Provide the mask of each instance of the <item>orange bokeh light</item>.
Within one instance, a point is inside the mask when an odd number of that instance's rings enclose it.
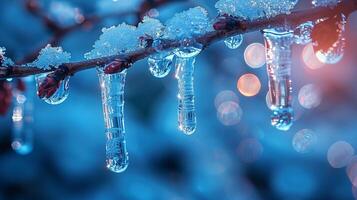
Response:
[[[261,84],[259,79],[256,75],[247,73],[249,74],[245,74],[240,77],[237,83],[237,88],[241,94],[245,96],[250,97],[254,96],[258,94],[261,88]]]
[[[266,62],[265,50],[265,46],[263,44],[259,43],[253,43],[246,47],[244,54],[244,57],[246,64],[252,68],[259,68],[263,66]]]
[[[304,48],[302,54],[302,58],[305,64],[308,68],[313,70],[318,69],[324,66],[324,62],[323,64],[316,56],[313,47],[312,43],[308,43]]]

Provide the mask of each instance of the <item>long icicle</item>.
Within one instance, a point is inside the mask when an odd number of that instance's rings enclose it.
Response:
[[[98,68],[98,73],[101,90],[102,98],[103,110],[105,126],[106,144],[106,164],[108,169],[114,172],[118,173],[122,172],[127,168],[129,161],[128,153],[127,153],[125,136],[124,115],[124,89],[125,85],[126,71],[120,73],[112,74],[105,74],[101,68]]]
[[[285,131],[289,130],[292,124],[293,116],[292,102],[291,71],[292,56],[291,45],[293,44],[293,40],[294,36],[292,31],[283,28],[279,29],[264,29],[264,35],[266,48],[266,52],[267,70],[269,81],[269,95],[271,103],[271,107],[270,108],[273,112],[271,122],[277,129]]]
[[[183,58],[185,57],[176,57],[176,77],[178,80],[178,89],[179,89],[177,98],[178,98],[178,128],[186,134],[189,135],[193,134],[196,129],[196,122],[195,101],[194,94],[193,79],[194,81],[193,75],[194,71],[195,57]]]
[[[34,95],[34,79],[33,75],[25,78],[21,79],[23,80],[26,87],[24,93],[18,89],[15,90],[14,99],[14,105],[12,119],[13,123],[12,134],[12,141],[11,145],[14,150],[18,153],[24,155],[28,154],[32,151],[33,147],[33,113],[34,101],[33,103]]]

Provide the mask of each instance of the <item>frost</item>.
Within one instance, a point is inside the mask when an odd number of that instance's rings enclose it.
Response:
[[[212,27],[209,20],[207,11],[201,7],[195,7],[177,14],[166,23],[165,36],[166,37],[170,39],[175,39],[190,38],[196,35],[199,35],[204,34],[209,31],[212,30]]]
[[[140,23],[139,24],[137,30],[140,35],[149,35],[153,37],[155,39],[159,37],[163,34],[164,26],[159,20],[145,16],[142,22]]]
[[[8,58],[5,56],[6,48],[2,47],[0,47],[0,58],[2,58],[2,62],[1,65],[4,66],[9,66],[14,65],[14,62],[9,58]]]
[[[313,0],[312,3],[315,6],[334,6],[341,2],[341,0]]]
[[[139,35],[135,26],[127,25],[129,24],[122,23],[122,24],[108,28],[103,28],[102,31],[103,32],[100,37],[93,46],[94,49],[88,53],[84,54],[86,59],[92,59],[101,57],[106,56],[110,56],[128,52],[133,51],[139,48],[139,41],[138,39]]]
[[[71,58],[71,54],[67,52],[63,51],[64,50],[60,47],[50,47],[52,46],[48,44],[46,47],[41,50],[39,55],[37,59],[32,63],[31,62],[31,66],[38,67],[44,69],[56,68],[60,66],[61,64],[69,62],[70,58]]]
[[[219,11],[220,14],[228,14],[232,16],[239,17],[245,20],[255,20],[261,18],[268,18],[276,16],[280,14],[289,14],[299,0],[219,0],[215,6]]]

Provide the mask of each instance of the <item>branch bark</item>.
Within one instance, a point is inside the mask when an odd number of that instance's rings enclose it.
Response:
[[[253,21],[241,21],[237,19],[235,20],[236,26],[221,30],[213,31],[198,37],[190,39],[189,42],[199,42],[205,47],[206,47],[217,41],[236,35],[256,31],[262,30],[267,28],[278,27],[284,24],[293,27],[295,27],[304,22],[312,20],[316,20],[321,18],[330,17],[340,13],[344,13],[347,16],[354,11],[357,10],[357,0],[344,0],[334,8],[326,7],[321,7],[305,9],[306,10],[295,11],[289,14],[284,14],[268,19],[261,19]],[[129,62],[134,63],[139,60],[143,59],[156,52],[156,50],[152,47],[147,47],[130,53],[93,59],[77,62],[66,63],[61,66],[68,68],[69,75],[72,75],[80,71],[89,69],[107,64],[117,59],[122,60],[126,60]],[[4,67],[0,67],[0,79],[21,77],[53,71],[56,69],[45,70],[35,67],[28,67],[25,65],[13,65],[15,66]],[[167,41],[163,41],[163,50],[170,50],[180,46],[180,41]],[[127,68],[128,68],[134,65],[128,65]]]

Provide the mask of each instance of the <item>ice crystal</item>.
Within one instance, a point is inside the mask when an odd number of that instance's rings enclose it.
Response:
[[[221,14],[229,14],[229,15],[242,18],[246,20],[253,20],[261,18],[268,18],[276,16],[280,14],[289,14],[299,0],[219,0],[215,5]]]
[[[195,36],[204,34],[209,31],[213,29],[211,25],[209,20],[207,11],[201,7],[195,7],[177,14],[166,22],[165,37],[169,38],[170,39],[175,39],[190,38]]]
[[[39,55],[37,59],[31,64],[32,66],[37,67],[44,69],[56,68],[62,64],[65,63],[69,62],[70,58],[71,58],[71,54],[67,52],[63,51],[62,47],[51,47],[51,45],[47,45],[46,47],[41,50]]]

